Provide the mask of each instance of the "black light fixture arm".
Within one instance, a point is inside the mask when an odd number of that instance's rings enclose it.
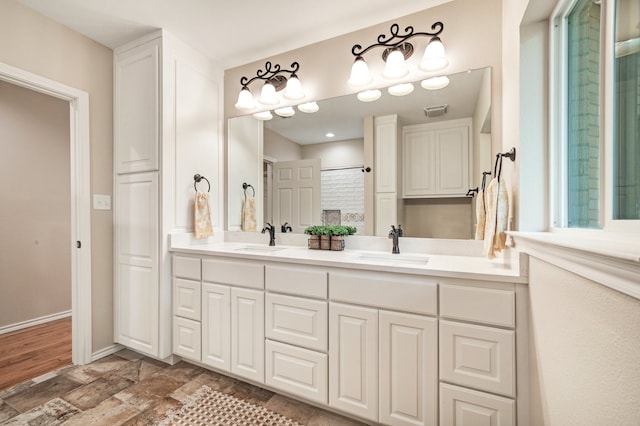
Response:
[[[275,77],[282,73],[288,73],[292,76],[296,75],[297,71],[299,70],[300,66],[298,62],[293,62],[291,65],[291,69],[282,69],[279,64],[272,65],[271,61],[267,61],[265,65],[265,70],[258,69],[256,76],[249,79],[245,75],[239,80],[243,88],[245,88],[254,81],[259,79],[266,81],[270,81],[283,77]]]
[[[369,46],[365,48],[358,44],[354,45],[352,48],[352,54],[357,57],[360,57],[368,51],[377,47],[384,47],[391,50],[400,46],[411,38],[418,36],[437,37],[442,33],[444,26],[442,22],[438,21],[431,26],[432,32],[414,32],[413,26],[407,26],[404,31],[407,34],[399,35],[399,25],[394,23],[390,29],[391,35],[387,37],[384,33],[378,36],[378,43]]]

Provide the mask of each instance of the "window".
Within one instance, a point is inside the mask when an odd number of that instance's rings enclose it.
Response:
[[[557,170],[552,180],[556,189],[554,196],[557,205],[553,221],[555,227],[599,229],[623,229],[628,225],[637,228],[640,215],[640,31],[639,23],[640,9],[638,0],[574,0],[566,2],[554,21],[553,47],[554,53],[553,71],[558,83],[552,94],[558,113],[552,120]],[[617,225],[624,221],[623,228]]]

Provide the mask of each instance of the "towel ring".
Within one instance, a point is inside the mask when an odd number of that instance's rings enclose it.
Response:
[[[207,182],[208,186],[208,188],[207,192],[210,192],[210,184],[209,180],[205,177],[200,175],[201,174],[195,174],[194,177],[194,188],[196,192],[198,191],[197,188],[197,183],[200,183],[203,179]]]
[[[249,184],[245,183],[242,184],[242,186],[244,191],[245,199],[247,195],[247,188],[251,188],[253,192],[253,195],[251,196],[255,197],[255,190],[253,186]]]

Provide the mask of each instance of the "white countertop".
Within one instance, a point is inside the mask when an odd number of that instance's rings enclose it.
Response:
[[[463,256],[409,252],[402,252],[396,255],[390,252],[348,249],[342,251],[320,250],[313,250],[297,245],[281,245],[271,248],[266,244],[254,244],[242,242],[216,241],[195,241],[191,239],[172,236],[170,251],[177,253],[196,255],[213,255],[239,259],[246,259],[270,262],[276,262],[378,271],[420,275],[459,278],[503,282],[527,283],[528,272],[526,257],[517,255],[501,259],[491,260],[477,256]]]

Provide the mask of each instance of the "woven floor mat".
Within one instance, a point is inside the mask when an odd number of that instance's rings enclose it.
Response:
[[[168,411],[165,417],[157,426],[219,426],[226,425],[267,426],[302,426],[301,424],[266,408],[211,389],[207,386],[203,386],[189,397],[180,408]]]

